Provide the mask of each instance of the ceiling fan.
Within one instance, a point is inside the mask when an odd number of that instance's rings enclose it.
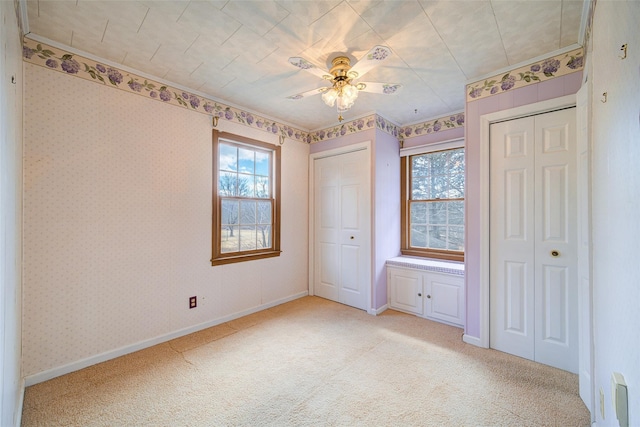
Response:
[[[352,67],[350,58],[344,54],[340,54],[331,60],[332,68],[328,71],[320,68],[301,57],[289,57],[289,63],[328,81],[332,82],[332,86],[315,89],[287,97],[289,99],[296,100],[322,93],[322,99],[330,107],[337,105],[338,116],[339,122],[343,120],[341,113],[352,107],[360,91],[389,95],[394,94],[402,87],[398,83],[354,82],[368,72],[381,64],[390,57],[391,51],[389,47],[377,45],[371,49]]]

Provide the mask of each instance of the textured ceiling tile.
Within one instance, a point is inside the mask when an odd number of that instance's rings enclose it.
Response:
[[[385,40],[380,37],[374,30],[370,30],[365,33],[348,41],[342,40],[338,40],[337,43],[332,43],[328,48],[334,52],[343,52],[353,56],[358,60],[359,60],[373,47],[377,45],[386,45]]]
[[[238,77],[241,81],[249,83],[257,80],[264,76],[266,72],[262,67],[257,66],[251,62],[247,62],[245,58],[240,56],[233,61],[224,68],[223,71],[225,73],[229,73]]]
[[[185,51],[198,38],[199,32],[184,27],[176,22],[172,17],[163,15],[160,9],[150,9],[138,32],[140,38],[149,41],[153,41],[166,47],[171,47],[181,53]]]
[[[133,58],[139,58],[139,61],[149,61],[153,55],[157,50],[159,46],[159,42],[158,41],[145,36],[137,32],[121,31],[116,31],[116,25],[108,25],[102,41],[103,43],[111,45],[119,46],[128,52],[127,57]]]
[[[149,8],[145,5],[136,1],[125,1],[83,0],[78,0],[77,7],[79,12],[86,18],[88,17],[90,21],[105,19],[116,22],[121,29],[129,29],[136,32],[146,15]]]
[[[265,39],[277,46],[290,52],[289,56],[297,56],[303,51],[322,39],[321,35],[314,33],[310,27],[296,16],[290,14],[264,36]]]
[[[383,0],[347,0],[348,4],[359,14],[361,15],[369,9],[377,5],[378,4],[383,2]]]
[[[309,25],[317,20],[341,3],[342,0],[305,1],[291,0],[277,0],[277,3],[286,9],[300,21],[304,25]]]
[[[504,47],[510,64],[514,64],[547,52],[555,51],[560,47],[559,43],[561,16],[561,4],[560,0],[552,1],[525,2],[507,1],[493,1],[492,4],[500,33],[502,37]]]
[[[200,35],[184,53],[195,58],[198,58],[202,61],[209,64],[216,69],[221,70],[235,59],[238,55],[237,53],[223,46],[219,46],[216,41],[207,36]]]
[[[227,3],[221,11],[234,18],[238,21],[247,26],[260,35],[264,35],[286,17],[291,13],[281,6],[274,2],[254,1],[238,1]]]
[[[228,39],[224,42],[223,46],[236,54],[252,59],[256,63],[278,48],[246,27],[242,26]]]
[[[328,40],[343,40],[347,41],[356,38],[370,30],[370,26],[351,8],[345,3],[341,3],[311,25],[312,29]]]
[[[169,1],[147,0],[143,0],[139,3],[143,4],[156,13],[160,13],[167,18],[167,20],[175,22],[179,19],[189,4],[191,0],[173,0]]]
[[[123,65],[127,67],[155,77],[159,79],[163,78],[169,70],[169,67],[165,66],[164,64],[152,63],[147,59],[141,59],[140,57],[130,54],[132,53],[128,51],[123,61]]]
[[[508,65],[507,59],[500,34],[497,27],[491,3],[487,1],[430,2],[422,1],[422,5],[434,26],[446,44],[467,78],[479,75],[485,74]]]
[[[560,48],[578,43],[579,34],[581,22],[581,15],[584,4],[583,0],[562,0],[562,29],[560,43]]]
[[[222,44],[241,27],[242,24],[230,16],[220,10],[214,2],[192,1],[184,11],[178,21],[180,27],[186,31],[205,34],[209,36],[212,40],[217,40],[218,45]]]
[[[381,1],[362,13],[362,17],[374,30],[378,35],[384,39],[389,39],[406,27],[410,26],[417,21],[425,23],[425,14],[418,2],[414,1]]]
[[[438,54],[449,51],[427,17],[423,14],[420,18],[398,31],[387,39],[388,45],[400,57],[409,65],[416,64],[427,64],[433,50]]]

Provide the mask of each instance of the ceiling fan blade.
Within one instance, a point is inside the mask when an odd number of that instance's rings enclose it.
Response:
[[[329,87],[322,87],[315,89],[311,90],[301,93],[293,95],[287,97],[287,99],[296,100],[315,95],[320,94],[331,88]]]
[[[313,74],[321,78],[328,80],[332,80],[333,76],[329,72],[318,67],[303,58],[299,57],[290,57],[288,60],[290,64],[291,64],[303,70]]]
[[[365,92],[382,94],[391,95],[396,93],[402,88],[402,84],[389,83],[363,82],[356,83],[356,88],[360,91]]]
[[[356,79],[361,77],[370,70],[379,65],[392,55],[391,49],[385,46],[376,45],[366,54],[351,68],[347,74],[353,79]]]

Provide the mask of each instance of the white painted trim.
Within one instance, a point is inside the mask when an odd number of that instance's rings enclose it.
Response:
[[[371,139],[360,143],[352,144],[337,148],[318,152],[310,154],[309,161],[309,175],[308,177],[309,187],[309,267],[308,272],[309,282],[309,295],[315,295],[314,288],[315,253],[314,252],[315,245],[314,230],[315,219],[314,202],[314,194],[315,160],[363,150],[368,150],[368,162],[372,170],[372,153],[373,145]],[[370,285],[367,289],[367,302],[368,306],[366,310],[369,314],[374,311],[372,298],[373,276],[373,258],[374,238],[372,237],[370,241],[371,250],[369,255],[370,259],[371,267],[369,274],[369,279]],[[371,211],[370,226],[371,236],[374,236],[374,212],[373,208],[375,201],[372,193],[371,198]],[[373,190],[374,180],[370,175],[369,179],[370,191]]]
[[[490,313],[489,300],[490,274],[489,270],[490,232],[489,226],[490,212],[489,200],[490,184],[489,146],[490,142],[490,123],[514,119],[530,115],[543,113],[576,105],[576,95],[573,94],[536,103],[484,115],[480,117],[480,240],[481,244],[480,249],[480,335],[478,339],[481,347],[489,348],[490,342]]]
[[[19,397],[18,402],[17,413],[15,416],[15,425],[17,426],[21,426],[22,424],[22,415],[24,403],[24,398],[26,385],[25,384],[25,380],[23,377],[20,381],[19,389]]]
[[[274,301],[213,320],[186,328],[167,334],[122,347],[83,359],[58,367],[32,375],[28,376],[24,378],[24,385],[29,386],[103,362],[122,356],[196,332],[234,320],[269,308],[307,296],[308,292],[305,291]]]
[[[580,23],[578,42],[586,48],[585,41],[586,31],[589,19],[589,13],[592,0],[583,0],[583,6]]]
[[[465,148],[465,138],[457,138],[453,139],[434,143],[424,144],[417,146],[405,148],[400,149],[400,156],[404,157],[417,154],[423,154],[431,152],[457,148]]]
[[[468,344],[470,344],[479,347],[484,347],[481,343],[480,339],[476,337],[470,336],[466,334],[463,334],[462,341]]]
[[[384,304],[384,305],[377,309],[374,309],[372,308],[367,311],[368,314],[374,315],[376,316],[381,314],[389,308],[388,305],[389,304]]]

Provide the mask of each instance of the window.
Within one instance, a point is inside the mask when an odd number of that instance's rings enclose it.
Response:
[[[213,135],[213,229],[211,265],[217,265],[278,256],[280,252],[280,219],[280,147],[266,143],[214,130]]]
[[[460,148],[458,143],[458,148],[408,155],[402,158],[401,170],[402,176],[401,192],[402,196],[402,254],[460,261],[464,261],[464,209],[465,169],[464,148]]]

